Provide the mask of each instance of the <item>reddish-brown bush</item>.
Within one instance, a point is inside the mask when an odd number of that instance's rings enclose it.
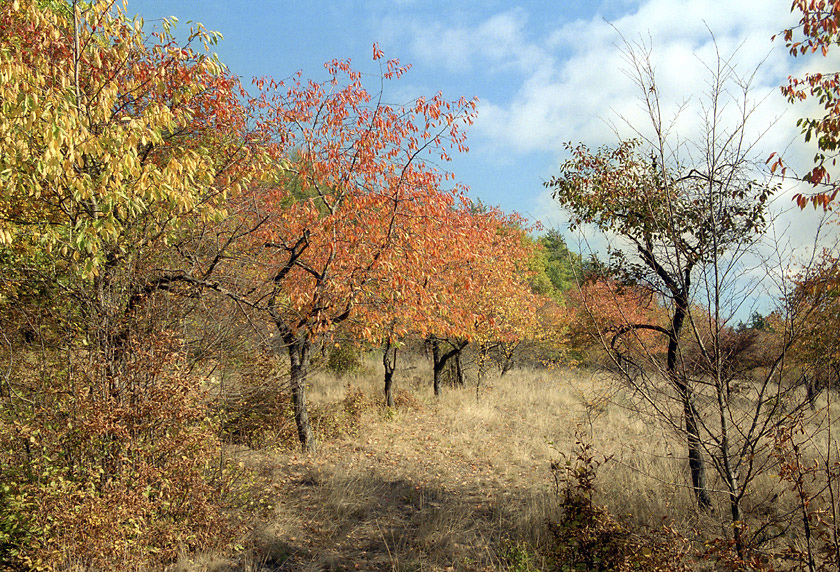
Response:
[[[9,564],[21,567],[38,563],[60,568],[75,564],[103,569],[129,568],[141,563],[150,567],[172,561],[179,550],[203,548],[213,544],[227,524],[216,488],[221,483],[217,460],[218,442],[208,420],[200,380],[189,374],[177,339],[163,333],[155,338],[128,342],[122,363],[104,367],[94,356],[76,352],[63,370],[54,364],[39,390],[5,401],[0,422],[0,448],[3,460],[0,471],[6,490],[0,516]]]

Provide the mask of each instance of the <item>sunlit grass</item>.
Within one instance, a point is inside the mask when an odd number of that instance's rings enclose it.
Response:
[[[433,396],[431,364],[422,356],[402,357],[396,377],[397,410],[384,409],[383,374],[379,355],[372,354],[360,372],[339,376],[321,370],[310,377],[309,402],[322,415],[346,415],[348,399],[357,407],[354,429],[322,437],[317,455],[302,455],[292,448],[239,449],[239,455],[259,471],[276,502],[270,516],[258,526],[239,562],[251,561],[256,571],[261,560],[279,565],[288,560],[294,570],[342,569],[358,562],[370,568],[396,570],[493,570],[504,569],[498,554],[513,540],[537,547],[548,541],[546,521],[557,517],[558,501],[552,463],[560,467],[574,458],[578,441],[588,443],[596,465],[595,500],[621,521],[639,530],[672,526],[690,538],[711,538],[726,535],[726,504],[719,481],[710,465],[707,472],[716,512],[709,514],[697,512],[689,479],[683,436],[643,411],[627,389],[611,375],[594,369],[515,369],[503,376],[489,374],[477,391],[474,382],[464,388],[446,387],[439,399]],[[758,476],[744,508],[782,512],[793,509],[789,501],[764,502],[785,487],[774,474]]]

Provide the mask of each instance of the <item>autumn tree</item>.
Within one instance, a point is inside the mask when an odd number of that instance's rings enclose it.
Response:
[[[831,170],[835,167],[840,139],[840,72],[829,69],[809,72],[801,77],[789,77],[787,85],[782,86],[782,92],[791,103],[810,100],[818,103],[824,113],[821,117],[811,117],[801,118],[797,121],[806,142],[814,140],[819,149],[814,158],[814,167],[802,177],[818,190],[812,194],[797,193],[794,198],[800,207],[804,208],[808,203],[829,210],[840,189],[832,180]],[[791,56],[801,57],[813,54],[827,58],[829,54],[840,41],[840,30],[837,25],[840,18],[840,2],[833,0],[793,0],[791,10],[801,16],[798,25],[784,31],[782,35]],[[781,157],[775,153],[770,158],[776,168],[782,165]]]
[[[288,354],[291,370],[289,381],[300,442],[304,450],[313,451],[316,445],[307,414],[306,387],[314,346],[329,336],[334,329],[371,305],[376,283],[389,280],[396,257],[405,256],[419,267],[426,263],[427,249],[424,233],[442,219],[453,204],[457,189],[443,189],[448,176],[433,166],[432,161],[448,161],[450,149],[465,150],[463,128],[471,122],[476,102],[463,99],[451,103],[438,94],[430,98],[420,97],[407,107],[384,103],[384,93],[371,93],[364,87],[362,74],[343,61],[327,63],[328,80],[319,83],[296,76],[289,85],[268,79],[256,80],[257,92],[249,103],[258,112],[254,124],[260,139],[275,143],[280,151],[273,156],[278,168],[276,176],[253,185],[230,206],[237,215],[229,220],[225,232],[236,244],[237,256],[219,261],[225,277],[200,282],[203,287],[213,288],[271,319],[278,349]],[[382,62],[382,82],[397,79],[407,70],[395,61]],[[374,61],[382,61],[382,53],[374,46]],[[373,330],[362,329],[362,336],[370,339]]]
[[[472,204],[462,216],[462,222],[455,236],[462,236],[458,255],[449,259],[430,281],[428,286],[433,304],[431,310],[432,322],[429,326],[427,338],[432,350],[434,392],[439,396],[445,368],[450,364],[452,383],[464,385],[462,353],[471,342],[478,342],[480,361],[492,344],[508,344],[513,348],[519,340],[535,337],[537,299],[528,285],[533,273],[528,264],[535,255],[535,245],[527,236],[525,222],[517,215],[505,215],[496,208]]]
[[[480,314],[475,323],[480,376],[483,372],[491,350],[496,350],[500,365],[500,373],[504,376],[513,366],[516,351],[523,342],[544,339],[546,320],[540,321],[540,311],[546,306],[553,303],[552,298],[532,288],[537,276],[536,261],[544,251],[527,233],[529,229],[520,218],[509,217],[497,230],[493,246],[485,255],[489,266],[486,270],[479,270],[476,275],[483,278],[477,304]]]
[[[208,51],[218,37],[196,25],[188,43],[177,43],[166,20],[160,31],[147,37],[140,20],[131,20],[111,2],[49,3],[25,0],[0,3],[0,300],[5,351],[0,436],[3,446],[2,477],[21,510],[30,510],[31,544],[14,550],[56,564],[75,546],[74,561],[107,568],[147,558],[172,559],[180,543],[193,542],[193,548],[207,542],[222,520],[212,501],[206,463],[214,442],[204,421],[199,378],[189,374],[185,347],[175,334],[182,312],[157,294],[174,291],[195,270],[190,257],[208,226],[224,216],[228,200],[256,171],[247,117],[236,81]]]
[[[578,355],[592,357],[601,347],[618,348],[611,353],[615,357],[637,361],[647,356],[660,357],[664,352],[652,353],[660,335],[654,327],[666,327],[669,315],[659,303],[659,298],[648,288],[622,283],[606,272],[583,279],[578,286],[569,291],[566,297],[569,314],[569,344]],[[652,328],[642,328],[630,335],[625,331],[628,324],[646,324]]]
[[[518,215],[505,215],[498,209],[486,207],[478,208],[469,200],[462,199],[434,217],[412,244],[397,246],[393,257],[387,263],[388,272],[377,279],[366,302],[358,308],[354,329],[356,338],[370,338],[365,332],[373,332],[383,346],[386,380],[385,384],[386,404],[393,404],[392,388],[393,370],[397,344],[405,338],[426,339],[433,354],[433,387],[439,396],[446,367],[451,367],[454,383],[463,383],[463,367],[460,361],[462,351],[473,341],[502,340],[525,330],[523,324],[533,322],[533,305],[527,283],[530,273],[526,263],[533,255],[533,244],[525,233],[523,222]],[[418,259],[417,254],[423,252],[423,259]]]
[[[840,380],[840,345],[836,335],[840,313],[840,272],[837,259],[828,251],[824,251],[817,264],[803,271],[789,297],[789,303],[801,316],[801,333],[795,341],[791,349],[791,359],[800,369],[801,378],[806,388],[810,406],[815,406],[817,396],[821,391],[831,387],[836,388]]]
[[[707,98],[701,118],[703,134],[690,151],[680,155],[682,147],[672,143],[667,123],[662,118],[658,88],[647,48],[628,44],[626,48],[630,76],[638,87],[653,128],[645,132],[634,126],[642,140],[624,141],[592,152],[586,145],[568,146],[571,156],[562,166],[562,173],[547,183],[560,205],[570,213],[574,225],[590,224],[621,241],[611,254],[611,275],[647,290],[666,307],[669,316],[666,324],[625,320],[604,339],[619,368],[659,412],[686,437],[691,480],[699,507],[711,508],[706,473],[706,457],[710,450],[705,432],[708,425],[695,404],[699,381],[683,367],[684,335],[697,330],[693,307],[711,308],[711,330],[719,334],[731,316],[722,296],[738,274],[740,256],[754,243],[765,227],[767,202],[774,188],[765,181],[756,179],[745,130],[754,108],[748,97],[749,78],[740,76],[731,62],[719,57],[712,65]],[[663,411],[660,397],[652,395],[646,371],[661,371],[679,401],[682,420],[679,424]],[[626,369],[620,345],[626,336],[642,344],[646,358],[644,368]],[[642,333],[654,333],[664,349],[665,363],[660,368],[655,347],[645,347]],[[739,521],[740,484],[729,482],[734,520]],[[722,363],[716,341],[705,348],[717,368]],[[724,438],[715,461],[730,462],[729,445]],[[739,120],[731,125],[723,120],[728,106],[737,108]],[[730,480],[737,472],[726,470]]]

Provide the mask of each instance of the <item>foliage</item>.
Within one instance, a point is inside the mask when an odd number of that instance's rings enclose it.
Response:
[[[214,219],[222,213],[225,193],[240,184],[234,168],[248,152],[239,145],[245,124],[236,93],[236,83],[215,59],[185,46],[178,46],[170,32],[170,22],[147,44],[141,22],[128,20],[122,12],[111,12],[111,1],[74,5],[74,10],[43,10],[37,1],[5,2],[0,9],[0,26],[3,30],[0,48],[0,177],[5,191],[0,199],[0,244],[18,256],[28,257],[43,251],[60,259],[60,268],[88,280],[108,272],[107,267],[128,260],[151,241],[174,242],[184,226]],[[190,38],[209,47],[218,37],[197,27]]]
[[[742,75],[733,61],[718,54],[709,65],[708,89],[700,106],[700,136],[693,142],[680,141],[663,118],[659,89],[647,45],[625,43],[625,55],[650,123],[648,127],[630,125],[640,138],[591,151],[586,145],[568,146],[570,157],[562,166],[562,174],[547,183],[557,201],[569,212],[573,225],[591,225],[614,240],[606,278],[644,292],[668,314],[667,319],[651,320],[657,313],[635,317],[620,304],[615,310],[598,299],[584,301],[587,313],[602,332],[614,332],[604,343],[613,367],[639,399],[639,411],[648,411],[686,439],[688,468],[698,508],[711,511],[714,507],[706,473],[707,457],[720,478],[728,508],[730,539],[739,559],[746,559],[754,547],[746,534],[744,502],[753,493],[750,483],[773,465],[767,454],[774,422],[788,410],[791,389],[778,382],[786,366],[785,355],[796,332],[790,315],[777,337],[779,341],[755,378],[745,357],[756,336],[736,334],[731,327],[736,309],[745,304],[745,255],[753,251],[767,228],[769,199],[778,188],[768,176],[757,171],[747,134],[756,107],[749,95],[752,74]],[[736,412],[734,395],[740,382],[750,396],[748,413]]]
[[[551,297],[558,301],[562,300],[562,294],[572,289],[582,277],[582,269],[580,256],[571,252],[561,234],[556,229],[551,229],[544,235],[539,237],[537,241],[541,248],[536,254],[534,263],[536,274],[532,280],[532,288],[539,294]]]
[[[411,105],[395,106],[382,103],[382,94],[370,93],[364,86],[363,75],[344,61],[335,60],[325,65],[329,79],[323,82],[303,81],[299,73],[287,84],[266,78],[255,81],[258,93],[249,99],[257,139],[271,145],[269,153],[280,167],[231,202],[232,215],[225,223],[226,246],[238,255],[224,258],[215,250],[206,256],[208,266],[218,265],[218,279],[200,281],[201,286],[216,289],[248,308],[270,319],[280,347],[290,358],[289,380],[301,444],[305,450],[314,451],[315,442],[308,418],[305,389],[314,347],[346,323],[359,324],[357,340],[375,339],[377,296],[383,293],[421,304],[416,292],[417,280],[406,280],[399,269],[406,266],[430,272],[429,255],[442,240],[433,222],[448,220],[459,190],[441,188],[450,177],[431,165],[432,161],[448,161],[450,150],[466,151],[462,129],[474,116],[475,102],[463,99],[449,102],[440,93],[431,98],[419,97]],[[395,60],[382,62],[381,86],[408,71]],[[374,46],[374,61],[382,60],[382,52]]]
[[[678,172],[686,167],[679,165],[666,165],[657,157],[645,158],[639,153],[640,141],[623,141],[614,147],[604,147],[593,152],[584,145],[566,146],[573,156],[562,165],[562,175],[553,178],[545,185],[553,190],[553,196],[573,217],[573,225],[594,224],[602,231],[616,233],[630,240],[644,266],[633,265],[631,272],[659,271],[653,262],[663,244],[673,244],[684,256],[688,265],[709,261],[719,253],[718,249],[762,230],[765,224],[766,204],[773,191],[771,187],[744,178],[745,172],[733,173],[725,187],[710,174],[691,170],[684,176]],[[717,215],[711,218],[708,213],[713,207]]]
[[[781,87],[782,92],[791,103],[808,100],[817,101],[825,115],[821,117],[801,118],[797,121],[806,142],[813,140],[817,142],[818,150],[814,157],[814,167],[804,176],[804,180],[824,189],[810,195],[799,193],[793,196],[801,209],[809,203],[830,210],[840,188],[832,180],[831,170],[836,164],[837,151],[840,144],[840,71],[815,71],[806,73],[801,77],[789,77],[787,85]],[[840,42],[838,23],[840,16],[840,3],[835,0],[793,0],[791,10],[801,15],[798,25],[783,32],[786,47],[794,58],[809,54],[819,54],[828,59],[830,50]],[[782,158],[775,153],[770,156],[774,169],[782,166]]]
[[[552,467],[559,503],[559,517],[548,524],[552,537],[546,556],[555,569],[565,571],[622,571],[639,570],[646,571],[687,570],[684,551],[680,551],[680,545],[667,538],[667,531],[640,537],[616,520],[605,507],[597,505],[594,501],[596,474],[599,467],[610,459],[597,460],[590,444],[579,436],[571,455],[565,457],[564,462],[553,462]]]
[[[508,543],[502,547],[500,554],[501,559],[506,565],[505,572],[540,572],[539,568],[536,567],[531,549],[522,541],[518,542],[508,541]]]
[[[56,361],[43,370],[44,381],[24,372],[25,362],[15,366],[15,378],[31,379],[16,405],[6,403],[0,423],[0,444],[4,455],[0,470],[4,486],[3,526],[9,553],[20,562],[59,564],[75,562],[109,569],[134,563],[171,562],[180,548],[210,547],[229,521],[222,513],[212,469],[218,445],[212,427],[207,424],[200,381],[189,374],[176,340],[165,335],[153,339],[132,340],[133,358],[125,364],[119,376],[108,380],[113,390],[106,396],[96,391],[79,391],[91,376],[100,376],[99,366],[75,359],[63,370]],[[51,361],[61,356],[40,356]]]
[[[834,570],[840,565],[840,523],[837,500],[840,493],[840,462],[830,451],[837,445],[829,430],[812,433],[806,430],[802,415],[788,417],[786,424],[780,426],[775,436],[774,453],[780,462],[779,477],[795,498],[796,513],[792,527],[800,533],[801,541],[789,545],[778,557],[794,562],[798,569],[813,571]],[[832,416],[830,401],[824,411],[830,421]]]
[[[559,496],[561,514],[558,520],[549,524],[553,539],[553,558],[560,570],[618,570],[624,567],[628,549],[628,533],[609,514],[604,508],[596,505],[593,500],[594,486],[597,468],[601,463],[594,458],[590,445],[578,439],[573,456],[561,464],[555,462],[552,466]]]
[[[628,333],[627,329],[629,324],[649,325],[663,328],[667,323],[667,314],[649,290],[631,285],[623,285],[612,278],[590,279],[567,294],[568,306],[571,310],[569,343],[576,351],[597,354],[598,346],[640,358],[645,351],[654,351],[662,334],[652,329],[640,328]]]
[[[791,293],[788,302],[799,317],[801,333],[791,348],[791,358],[799,365],[804,379],[810,391],[815,394],[827,387],[836,385],[840,380],[840,345],[836,334],[840,325],[840,273],[836,257],[825,251],[816,266],[802,273],[797,281],[795,290]]]
[[[198,293],[176,288],[196,268],[194,252],[208,226],[226,215],[226,201],[258,170],[246,115],[237,81],[207,52],[219,37],[196,25],[186,45],[177,43],[167,20],[160,31],[147,37],[140,20],[131,20],[111,2],[66,3],[23,0],[0,3],[0,195],[0,317],[3,333],[3,385],[0,394],[0,472],[7,487],[2,494],[2,541],[17,565],[82,566],[110,569],[169,564],[178,552],[208,548],[230,532],[224,508],[228,474],[217,458],[219,444],[207,415],[201,376],[192,370],[184,343],[170,331],[179,331],[190,305],[173,303],[164,293]]]
[[[327,353],[326,370],[339,376],[361,372],[365,368],[364,357],[364,352],[353,344],[349,343],[338,343],[328,349]]]

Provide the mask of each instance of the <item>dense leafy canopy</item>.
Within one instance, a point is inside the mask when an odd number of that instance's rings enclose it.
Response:
[[[174,241],[183,226],[220,217],[224,213],[226,193],[237,189],[245,177],[239,168],[250,152],[245,138],[246,120],[239,103],[237,83],[212,56],[175,43],[167,22],[149,45],[141,31],[141,23],[111,11],[111,2],[97,2],[70,10],[42,10],[37,2],[15,2],[2,5],[2,48],[0,54],[0,176],[4,191],[0,200],[0,242],[24,257],[39,249],[71,261],[82,277],[90,279],[149,241]],[[196,27],[191,36],[192,42],[209,45],[218,37]]]

